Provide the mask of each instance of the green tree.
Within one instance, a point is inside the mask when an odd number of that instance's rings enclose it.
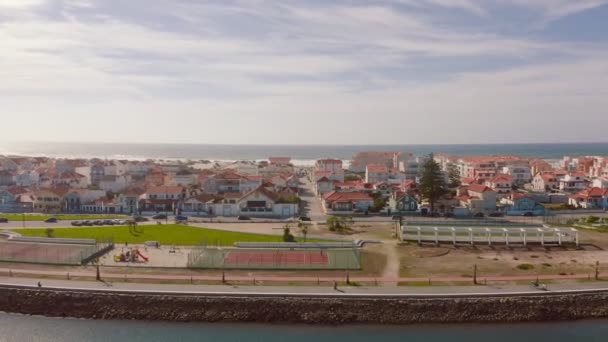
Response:
[[[52,238],[54,235],[54,229],[52,228],[47,228],[45,231],[45,233],[48,238]]]
[[[286,242],[296,242],[295,237],[291,234],[289,225],[285,225],[283,229],[283,241]]]
[[[449,163],[447,166],[447,170],[449,182],[449,188],[456,188],[461,185],[460,176],[460,172],[458,169],[457,165],[453,163]]]
[[[345,176],[344,180],[347,181],[358,181],[362,179],[358,176],[359,175],[354,174],[349,174]]]
[[[352,218],[352,217],[347,218],[345,217],[341,217],[331,216],[326,219],[326,223],[330,231],[335,231],[341,233],[350,229],[350,227],[354,222]]]
[[[375,199],[374,199],[372,208],[371,209],[372,212],[378,212],[382,210],[385,206],[387,202],[386,199],[381,198],[377,198]]]
[[[299,228],[303,236],[304,242],[306,242],[308,232],[309,228],[309,226],[308,224],[303,222],[299,222],[298,225]]]
[[[422,165],[422,171],[419,188],[420,192],[424,198],[430,202],[431,212],[434,212],[435,204],[437,200],[447,193],[445,185],[444,176],[441,171],[440,166],[434,159],[432,152],[425,159]]]

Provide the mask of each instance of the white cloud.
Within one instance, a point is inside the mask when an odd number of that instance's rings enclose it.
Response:
[[[603,84],[608,75],[607,66],[608,47],[598,43],[585,45],[501,35],[489,29],[472,32],[458,26],[437,25],[430,8],[458,8],[486,19],[495,14],[478,0],[400,0],[425,9],[422,13],[401,11],[392,0],[373,5],[247,2],[145,2],[147,6],[132,12],[94,0],[88,1],[64,1],[60,13],[48,15],[21,7],[29,15],[0,23],[0,93],[0,112],[17,113],[9,119],[17,123],[35,122],[32,135],[55,134],[83,140],[102,140],[97,134],[111,129],[116,140],[176,140],[174,132],[152,125],[169,117],[189,123],[178,139],[217,143],[262,143],[299,142],[332,143],[359,142],[362,135],[376,143],[503,142],[555,139],[572,127],[560,124],[586,113],[589,122],[598,124],[608,100]],[[564,1],[541,0],[532,5],[516,0],[511,5],[551,17],[550,10],[563,16],[580,10],[582,5],[570,6]],[[78,133],[73,129],[81,115],[104,118],[99,130]],[[475,65],[461,70],[456,62],[487,64],[475,71]],[[129,124],[145,126],[146,135],[134,134]],[[318,127],[337,127],[338,135],[321,133]],[[602,137],[594,124],[584,133],[594,137]],[[70,123],[48,133],[53,122]],[[512,62],[499,68],[492,62],[505,59]],[[201,138],[199,128],[213,124]],[[369,131],[370,124],[381,125],[384,129]],[[254,134],[268,129],[272,125],[272,134]],[[126,128],[115,127],[116,122],[127,122]],[[544,61],[542,57],[551,55],[553,62]]]

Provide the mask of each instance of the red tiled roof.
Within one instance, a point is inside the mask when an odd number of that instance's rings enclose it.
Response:
[[[604,196],[608,195],[608,191],[606,190],[601,189],[601,188],[594,187],[592,188],[587,188],[572,196],[570,198],[580,199],[595,198],[600,198]]]
[[[484,185],[476,184],[470,184],[468,187],[468,191],[471,191],[479,193],[489,192],[493,192],[494,190]]]
[[[375,173],[384,172],[388,172],[388,168],[384,166],[380,165],[372,164],[370,164],[366,166],[366,171],[369,172],[377,172]]]
[[[252,190],[241,197],[242,198],[244,198],[254,193],[259,192],[274,201],[276,201],[279,199],[279,195],[276,193],[267,189],[262,186],[260,186],[257,188]]]
[[[28,192],[28,190],[26,188],[22,187],[10,187],[5,190],[13,195],[18,195],[23,194]]]
[[[324,196],[323,199],[329,202],[333,202],[340,201],[340,202],[347,201],[373,200],[368,194],[359,192],[342,192],[332,191]]]
[[[504,182],[511,182],[512,180],[512,175],[502,174],[497,175],[497,176],[490,180],[491,183]]]

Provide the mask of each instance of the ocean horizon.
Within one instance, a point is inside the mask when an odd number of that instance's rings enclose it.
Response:
[[[90,158],[144,160],[148,159],[233,161],[238,160],[263,160],[273,156],[289,156],[297,164],[309,164],[315,160],[323,158],[333,158],[349,161],[357,152],[370,151],[388,151],[412,153],[418,157],[432,153],[443,153],[457,156],[472,155],[511,155],[523,157],[534,157],[553,160],[560,159],[566,155],[576,156],[589,155],[608,155],[608,142],[596,143],[544,143],[522,144],[458,144],[384,145],[270,145],[171,144],[147,143],[85,143],[63,142],[1,142],[0,147],[0,155],[39,156],[58,158]]]

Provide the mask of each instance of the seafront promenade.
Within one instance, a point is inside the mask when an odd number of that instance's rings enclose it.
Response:
[[[5,279],[0,279],[0,311],[24,314],[95,319],[197,322],[229,322],[296,323],[332,325],[347,324],[375,324],[527,322],[607,317],[608,283],[601,284],[557,285],[546,290],[522,286],[497,287],[491,286],[409,288],[383,287],[310,287],[288,286],[283,287],[156,285],[129,283],[117,285],[98,282],[75,282],[29,279]]]
[[[469,296],[505,296],[579,293],[608,291],[608,281],[552,283],[548,286],[546,291],[531,284],[523,284],[519,285],[494,283],[489,285],[467,286],[359,286],[340,285],[336,290],[331,283],[320,286],[298,286],[274,285],[266,286],[244,285],[205,285],[145,283],[132,282],[86,281],[35,278],[32,274],[30,278],[0,277],[0,288],[14,286],[38,289],[38,281],[41,285],[40,289],[51,289],[86,290],[133,293],[165,293],[201,295],[224,295],[279,296],[283,295],[296,296],[390,296],[398,297],[419,296],[452,297]]]
[[[476,280],[472,277],[464,276],[408,277],[351,277],[348,272],[331,276],[309,276],[304,274],[287,276],[278,274],[270,275],[233,275],[228,273],[212,275],[186,275],[172,274],[160,271],[156,273],[152,272],[139,273],[127,272],[104,272],[101,276],[101,281],[95,282],[104,286],[110,284],[133,283],[140,283],[141,288],[166,283],[197,285],[206,285],[215,284],[226,287],[232,286],[251,285],[258,288],[276,285],[288,286],[303,285],[329,286],[335,283],[346,286],[352,285],[353,289],[359,286],[369,286],[373,288],[381,288],[393,286],[397,284],[409,289],[413,287],[431,287],[435,285],[484,285],[501,286],[500,284],[512,285],[523,282],[527,284],[538,280],[542,282],[566,282],[571,285],[582,284],[592,288],[603,279],[608,279],[608,273],[599,273],[595,281],[595,274],[578,274],[560,275],[556,274],[507,276],[479,276]],[[57,270],[20,268],[16,269],[0,268],[1,279],[11,279],[17,281],[21,279],[47,279],[55,281],[68,281],[63,284],[71,284],[72,279],[95,280],[96,276],[95,269],[75,271],[63,271]]]

